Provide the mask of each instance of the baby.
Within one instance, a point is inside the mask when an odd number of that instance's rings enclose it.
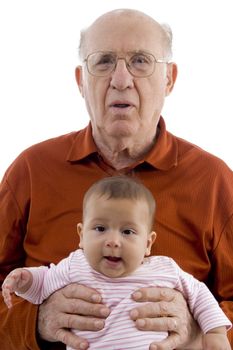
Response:
[[[77,227],[80,238],[79,248],[56,265],[52,264],[48,267],[19,268],[11,272],[6,278],[2,287],[2,291],[5,302],[10,309],[11,305],[11,293],[15,292],[20,296],[35,304],[40,304],[54,292],[68,284],[76,282],[87,286],[96,288],[101,294],[104,302],[112,310],[106,320],[104,329],[96,332],[72,330],[89,341],[89,349],[121,349],[148,350],[152,342],[159,342],[167,337],[168,332],[141,331],[136,328],[134,323],[129,316],[130,310],[138,305],[131,298],[131,294],[139,288],[147,286],[157,286],[174,288],[182,292],[188,303],[190,309],[203,331],[203,349],[222,350],[231,350],[226,333],[226,329],[231,327],[231,323],[225,315],[204,283],[200,282],[192,276],[181,269],[170,257],[158,256],[149,257],[152,245],[156,238],[156,234],[152,229],[154,221],[155,202],[151,193],[144,185],[133,179],[125,176],[118,176],[105,178],[92,185],[85,195],[83,203],[83,223],[79,223]]]

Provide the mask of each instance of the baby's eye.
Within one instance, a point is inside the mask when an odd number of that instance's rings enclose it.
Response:
[[[125,235],[131,235],[136,233],[134,230],[130,229],[126,229],[121,232]]]
[[[101,225],[98,225],[94,227],[94,230],[100,232],[104,232],[105,231],[105,227]]]

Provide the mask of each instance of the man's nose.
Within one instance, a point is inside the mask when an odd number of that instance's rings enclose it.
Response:
[[[118,60],[115,68],[111,75],[111,81],[110,86],[115,89],[119,90],[123,90],[129,88],[133,88],[134,86],[134,78],[130,72],[129,71],[127,67],[125,59],[121,58],[118,59]]]

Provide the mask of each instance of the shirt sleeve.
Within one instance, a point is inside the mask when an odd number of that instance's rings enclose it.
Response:
[[[178,279],[177,289],[181,291],[187,300],[190,310],[194,317],[198,322],[203,332],[206,333],[210,330],[217,327],[225,326],[229,329],[232,325],[230,321],[220,307],[217,301],[213,295],[204,283],[199,281],[191,275],[185,272],[181,269],[174,263],[176,267]]]
[[[62,260],[56,265],[52,263],[49,268],[45,266],[30,268],[26,268],[31,272],[33,276],[33,282],[31,286],[26,293],[17,293],[17,295],[22,297],[34,304],[40,304],[46,299],[53,293],[57,290],[71,283],[69,276],[70,264],[70,259],[72,259],[73,252],[69,257]]]
[[[25,254],[23,247],[23,240],[25,227],[26,217],[24,217],[22,209],[15,199],[8,182],[5,176],[0,184],[0,286],[8,273],[15,268],[23,265]],[[3,300],[2,295],[0,295],[0,337],[1,349],[13,350],[18,349],[24,350],[29,349],[39,350],[36,339],[36,324],[38,307],[27,302],[20,298],[14,297],[13,300],[13,308],[8,310]],[[25,183],[25,178],[20,177],[21,187],[25,194],[25,199],[27,196],[27,183]],[[28,204],[26,199],[24,203],[25,214],[26,213]]]
[[[18,267],[25,266],[25,254],[24,245],[25,233],[27,230],[28,212],[30,204],[30,191],[29,186],[30,182],[26,167],[23,162],[19,162],[13,166],[13,171],[9,170],[0,183],[0,287],[9,272]],[[15,349],[26,350],[30,349],[37,350],[43,349],[44,350],[65,350],[65,345],[61,343],[53,343],[41,341],[37,334],[37,323],[38,307],[19,297],[12,295],[13,306],[10,311],[5,304],[0,291],[0,349],[15,350]],[[8,175],[10,171],[11,182],[8,181]],[[14,190],[11,186],[12,182],[14,185]]]
[[[218,244],[211,257],[212,270],[209,281],[209,284],[213,293],[217,299],[221,308],[224,312],[229,318],[233,323],[233,302],[232,298],[233,284],[233,260],[232,256],[233,248],[233,214],[224,227],[220,238]],[[233,328],[228,333],[228,337],[233,345]]]

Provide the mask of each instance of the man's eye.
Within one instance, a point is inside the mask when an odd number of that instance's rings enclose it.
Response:
[[[105,231],[105,227],[100,225],[99,225],[95,227],[94,230],[100,232],[104,232]]]
[[[131,64],[138,65],[145,65],[150,64],[150,61],[148,57],[144,55],[134,55],[131,59]]]
[[[113,56],[109,55],[105,55],[101,57],[100,57],[98,61],[97,60],[97,65],[104,65],[115,64],[115,58]]]

